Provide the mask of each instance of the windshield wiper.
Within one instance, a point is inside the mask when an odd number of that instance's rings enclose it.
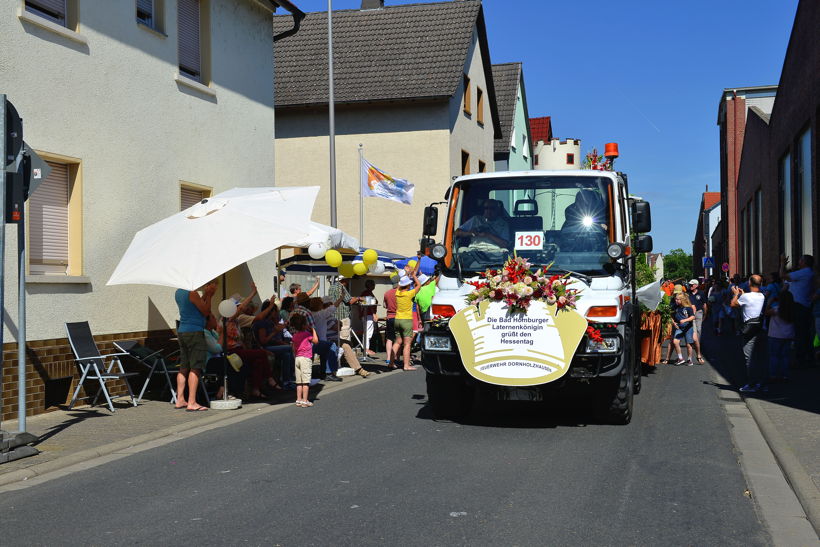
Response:
[[[580,280],[585,282],[587,285],[591,285],[592,276],[578,272],[569,270],[551,268],[547,273],[553,274],[557,274],[568,275],[576,278]]]

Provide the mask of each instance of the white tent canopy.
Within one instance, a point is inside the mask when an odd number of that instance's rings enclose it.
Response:
[[[326,243],[329,249],[351,249],[355,250],[359,248],[359,240],[353,237],[339,229],[315,222],[311,221],[308,226],[308,236],[296,239],[283,246],[302,248],[307,248],[313,243]]]

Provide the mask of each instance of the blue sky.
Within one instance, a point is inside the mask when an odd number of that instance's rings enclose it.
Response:
[[[664,252],[680,247],[690,253],[702,191],[708,185],[710,191],[720,191],[717,109],[724,88],[778,84],[798,0],[746,0],[739,2],[692,0],[685,2],[650,0],[553,2],[546,0],[484,0],[492,63],[523,61],[529,116],[551,116],[555,137],[582,139],[582,151],[602,150],[605,142],[618,141],[621,155],[615,168],[628,173],[631,192],[652,202],[654,250]],[[327,10],[327,0],[295,0],[303,11]],[[360,8],[361,0],[333,0],[333,9]],[[410,0],[386,0],[387,5],[418,3]]]

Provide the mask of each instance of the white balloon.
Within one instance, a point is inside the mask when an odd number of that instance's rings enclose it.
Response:
[[[369,270],[372,273],[378,275],[384,273],[385,269],[385,268],[384,264],[380,261],[376,261],[376,262],[370,265]]]
[[[219,303],[218,310],[221,316],[225,318],[229,318],[233,317],[236,313],[237,309],[237,305],[234,300],[229,298]]]
[[[327,251],[327,245],[323,242],[317,242],[311,244],[308,248],[308,253],[312,258],[317,260],[323,258]]]

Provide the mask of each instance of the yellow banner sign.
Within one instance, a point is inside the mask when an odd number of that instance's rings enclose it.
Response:
[[[477,379],[490,384],[509,386],[529,386],[547,383],[559,379],[568,371],[575,350],[586,332],[587,320],[575,310],[569,309],[556,313],[556,307],[538,301],[532,302],[527,313],[508,314],[506,305],[501,302],[483,301],[478,308],[471,306],[463,309],[450,319],[449,326],[458,346],[462,361],[468,373]]]

